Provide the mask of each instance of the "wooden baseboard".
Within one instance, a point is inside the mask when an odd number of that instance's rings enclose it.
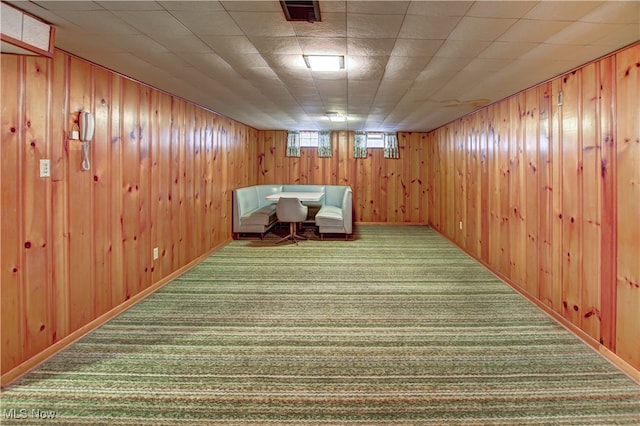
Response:
[[[0,383],[0,387],[3,388],[9,385],[14,381],[32,370],[56,354],[77,341],[87,334],[133,306],[147,297],[173,280],[186,272],[228,243],[231,240],[226,240],[218,245],[174,272],[102,315],[63,338],[36,355],[10,370],[1,376]]]

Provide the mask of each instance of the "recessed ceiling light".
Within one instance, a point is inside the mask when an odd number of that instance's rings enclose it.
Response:
[[[338,55],[303,55],[303,57],[307,67],[313,71],[338,71],[344,68],[344,56]]]
[[[348,117],[337,112],[327,112],[327,115],[331,122],[346,122]]]

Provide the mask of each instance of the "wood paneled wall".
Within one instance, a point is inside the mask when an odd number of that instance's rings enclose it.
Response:
[[[354,133],[345,131],[332,132],[332,158],[319,158],[315,148],[301,148],[301,157],[286,157],[287,131],[262,131],[258,147],[258,184],[284,183],[350,185],[353,191],[354,222],[413,223],[427,224],[427,192],[426,134],[416,133],[399,133],[398,141],[400,153],[400,159],[385,159],[382,149],[369,149],[367,158],[353,158],[353,143]]]
[[[314,149],[302,149],[301,158],[286,157],[286,131],[258,131],[59,51],[52,60],[2,55],[1,230],[2,375],[19,370],[56,343],[103,315],[107,315],[231,238],[231,190],[239,186],[268,183],[349,184],[353,189],[355,222],[430,224],[521,290],[640,371],[640,65],[640,45],[636,45],[481,110],[428,133],[399,133],[400,159],[384,159],[382,149],[370,149],[366,159],[353,159],[353,132],[332,133],[333,157],[320,159]],[[83,108],[96,114],[96,134],[91,147],[92,170],[80,171],[81,145],[65,138]],[[51,158],[51,178],[38,177],[39,159]],[[152,261],[153,247],[159,247],[160,259]],[[556,103],[562,91],[563,105]]]
[[[0,152],[2,196],[1,273],[2,371],[4,375],[107,312],[119,306],[231,238],[231,189],[256,183],[255,149],[259,131],[58,51],[53,59],[7,55],[1,56],[2,128]],[[81,142],[66,139],[67,132],[75,126],[81,109],[95,113],[96,132],[90,147],[91,171],[81,171]],[[51,178],[39,178],[39,159],[51,159]],[[159,248],[159,259],[153,261],[153,247]]]
[[[429,221],[432,226],[532,297],[602,344],[636,369],[640,369],[640,46],[636,45],[464,117],[428,134],[426,158],[429,172]]]

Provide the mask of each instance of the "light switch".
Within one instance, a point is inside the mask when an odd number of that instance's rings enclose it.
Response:
[[[48,159],[40,159],[40,177],[50,177],[50,160]]]

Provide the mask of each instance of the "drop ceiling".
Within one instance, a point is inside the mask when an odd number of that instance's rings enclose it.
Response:
[[[287,22],[279,1],[7,1],[7,2],[56,26],[56,47],[259,129],[426,131],[640,40],[640,1],[319,1],[321,22]],[[345,54],[346,69],[338,72],[312,72],[306,68],[302,54]],[[331,123],[326,115],[329,111],[349,115],[346,123]]]

